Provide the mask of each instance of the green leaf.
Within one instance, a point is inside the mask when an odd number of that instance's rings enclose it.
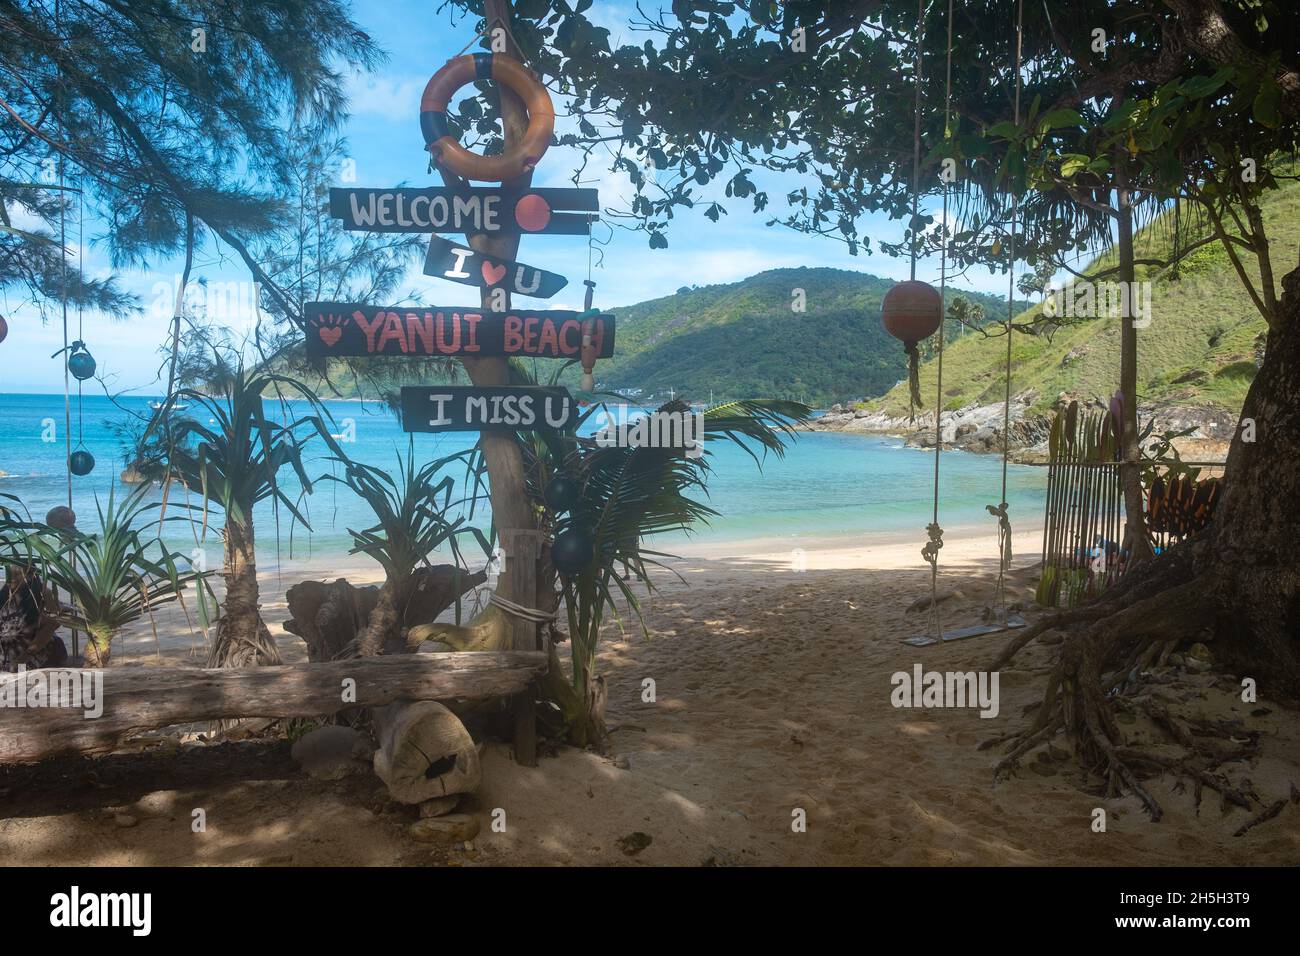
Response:
[[[1067,179],[1072,178],[1080,172],[1088,168],[1091,158],[1082,154],[1063,154],[1060,166],[1060,172],[1061,176]]]
[[[1232,68],[1226,67],[1219,70],[1210,77],[1198,76],[1190,78],[1181,85],[1184,95],[1192,99],[1200,99],[1217,92],[1233,74]]]
[[[1280,88],[1269,79],[1265,79],[1254,100],[1253,107],[1253,113],[1256,119],[1263,125],[1274,130],[1280,126],[1281,120],[1279,111],[1280,97]]]
[[[1053,110],[1043,116],[1040,122],[1040,129],[1044,131],[1064,127],[1076,127],[1083,126],[1085,122],[1084,118],[1078,111],[1066,108]]]

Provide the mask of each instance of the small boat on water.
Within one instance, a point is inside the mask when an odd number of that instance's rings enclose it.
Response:
[[[149,402],[150,408],[155,411],[160,411],[164,406],[164,402],[154,400]],[[178,403],[172,406],[172,411],[183,411],[189,408],[188,404],[182,403]]]

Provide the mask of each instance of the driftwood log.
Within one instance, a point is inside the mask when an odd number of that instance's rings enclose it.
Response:
[[[85,707],[0,707],[0,763],[33,761],[65,753],[108,752],[131,733],[190,722],[242,717],[284,718],[324,716],[349,708],[376,708],[401,700],[476,700],[517,694],[546,669],[544,653],[506,651],[487,653],[419,654],[243,669],[111,668],[102,671],[102,715],[87,719]],[[0,682],[24,681],[30,689],[34,682],[69,681],[74,674],[84,680],[96,672],[62,669],[45,669],[0,676]],[[355,699],[344,699],[345,680],[355,681]]]
[[[418,804],[430,800],[474,792],[481,780],[480,758],[474,741],[456,715],[435,701],[402,701],[373,710],[374,727],[379,746],[374,756],[374,771],[384,782],[395,800],[408,804]]]
[[[308,581],[290,587],[286,596],[291,618],[284,624],[285,630],[302,638],[307,645],[309,661],[320,662],[337,659],[364,630],[367,622],[379,599],[381,588],[375,585],[356,587],[342,577],[332,582]],[[472,573],[444,564],[417,570],[413,575],[410,596],[401,625],[401,629],[430,624],[462,595],[486,581],[486,574],[482,571]],[[404,646],[384,647],[384,654],[403,653],[409,649]]]

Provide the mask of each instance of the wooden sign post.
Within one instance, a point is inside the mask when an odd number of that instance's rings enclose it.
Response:
[[[483,13],[488,27],[506,26],[507,51],[454,58],[433,77],[421,103],[421,127],[444,182],[443,187],[330,189],[330,213],[349,231],[431,234],[423,273],[480,289],[481,309],[409,306],[387,307],[328,302],[309,303],[306,309],[306,351],[310,357],[402,355],[411,357],[458,356],[475,387],[406,387],[401,396],[403,426],[407,432],[481,431],[480,444],[490,477],[493,517],[508,558],[498,584],[501,595],[527,608],[537,601],[537,564],[543,543],[530,502],[522,492],[526,482],[521,451],[510,431],[566,428],[578,418],[576,404],[565,388],[510,388],[509,356],[582,360],[585,376],[593,359],[613,355],[615,317],[590,310],[590,287],[585,312],[510,310],[511,294],[550,298],[568,284],[563,276],[514,261],[521,234],[588,235],[599,207],[596,189],[531,188],[532,170],[550,142],[554,113],[548,94],[534,76],[519,67],[520,53],[509,32],[510,0],[483,0]],[[505,152],[499,157],[467,153],[447,134],[445,112],[451,90],[484,76],[483,67],[498,84]],[[534,691],[514,697],[516,760],[529,767],[537,764]],[[538,648],[536,623],[515,617],[515,647]],[[505,180],[498,186],[470,187],[451,169],[481,181]],[[463,233],[466,246],[442,238],[438,232]]]
[[[512,574],[502,577],[498,585],[506,599],[526,607],[532,607],[537,599],[537,571],[543,543],[543,533],[534,529],[503,529],[498,534],[507,565],[513,563]],[[536,687],[530,686],[512,699],[512,734],[517,762],[523,766],[536,766]],[[537,623],[511,614],[512,647],[542,650]]]

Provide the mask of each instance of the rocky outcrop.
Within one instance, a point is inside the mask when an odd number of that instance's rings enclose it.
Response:
[[[1140,421],[1156,420],[1154,433],[1190,431],[1186,441],[1198,454],[1222,457],[1237,426],[1237,416],[1219,406],[1176,406],[1139,405]],[[903,438],[909,446],[932,449],[936,441],[934,411],[920,409],[914,419],[845,404],[832,406],[826,414],[808,422],[807,430],[891,435]],[[944,447],[979,453],[999,453],[1003,450],[1004,405],[1000,402],[945,411],[940,416],[939,439]],[[1033,388],[1012,396],[1009,412],[1009,452],[1020,461],[1046,461],[1048,437],[1054,412],[1030,411],[1040,396]],[[1053,404],[1054,410],[1064,408],[1073,400],[1088,409],[1105,409],[1103,402],[1062,392]]]
[[[929,410],[920,411],[914,419],[866,409],[856,409],[833,406],[829,412],[809,423],[808,430],[854,432],[892,435],[904,438],[908,445],[925,448],[933,447],[936,441],[934,412]],[[1003,443],[1004,409],[1002,402],[942,412],[940,419],[939,439],[945,448],[955,448],[976,452],[1001,452]],[[1051,422],[1046,416],[1028,414],[1029,407],[1037,396],[1030,391],[1013,397],[1010,409],[1011,446],[1020,453],[1045,442]]]

